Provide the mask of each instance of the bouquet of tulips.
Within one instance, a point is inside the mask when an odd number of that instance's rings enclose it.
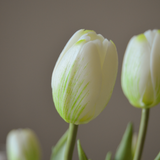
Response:
[[[92,30],[86,30],[80,29],[70,39],[64,48],[58,59],[53,71],[51,83],[53,99],[57,111],[64,120],[69,124],[69,128],[52,149],[51,160],[72,160],[72,156],[76,140],[76,136],[79,124],[85,124],[96,118],[101,113],[108,103],[112,93],[116,79],[118,68],[118,56],[115,44],[110,40],[108,40],[101,35]],[[121,78],[121,83],[124,94],[132,105],[142,110],[141,120],[137,139],[133,141],[134,137],[132,124],[129,123],[114,156],[109,151],[107,154],[105,160],[140,160],[142,154],[149,117],[149,113],[150,109],[160,103],[160,30],[147,30],[145,33],[132,37],[126,49],[123,62]],[[8,160],[41,160],[41,151],[39,143],[34,132],[29,129],[20,129],[18,130],[14,130],[9,133],[7,137],[7,152]],[[79,139],[77,145],[79,160],[88,160],[87,156],[83,149]],[[160,153],[156,156],[155,160],[160,160]]]

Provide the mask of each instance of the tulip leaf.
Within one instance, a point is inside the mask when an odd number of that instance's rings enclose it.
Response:
[[[157,156],[154,160],[160,160],[160,151]]]
[[[111,160],[111,157],[112,153],[110,152],[108,152],[106,156],[105,160]]]
[[[79,160],[89,160],[86,155],[81,146],[80,141],[81,140],[77,140],[77,144],[78,154]]]
[[[64,158],[66,144],[68,135],[68,130],[67,130],[60,139],[57,143],[53,148],[52,151],[51,160],[63,160]]]
[[[132,123],[129,123],[127,126],[126,130],[123,136],[118,148],[116,152],[115,159],[116,160],[131,160],[133,159],[132,154],[132,141],[133,127]]]

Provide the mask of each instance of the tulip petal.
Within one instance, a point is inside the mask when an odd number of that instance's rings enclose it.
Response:
[[[150,45],[151,46],[152,46],[155,36],[157,32],[156,30],[150,31],[152,30],[149,30],[144,33],[144,34],[148,41]]]
[[[105,54],[104,49],[100,40],[99,39],[95,39],[97,40],[92,41],[95,45],[97,49],[100,59],[101,65],[101,69],[102,67],[104,56]]]
[[[100,93],[98,102],[96,108],[96,112],[95,117],[99,115],[106,106],[110,98],[111,97],[115,82],[117,74],[118,68],[118,58],[117,51],[115,46],[112,42],[108,41],[108,46],[105,57],[102,70],[102,82],[101,93]]]
[[[154,98],[153,95],[153,85],[151,80],[150,67],[150,51],[151,49],[149,44],[144,34],[132,38],[128,45],[124,58],[123,66],[122,71],[122,87],[125,94],[128,98],[131,104],[137,107],[148,107],[152,103]]]
[[[75,44],[75,42],[79,41],[78,40],[82,35],[84,31],[84,29],[81,29],[79,30],[73,34],[73,35],[69,40],[65,46],[58,59],[55,66],[56,69],[60,61],[63,57],[66,52]]]
[[[53,96],[56,108],[60,115],[64,118],[66,122],[71,123],[77,124],[82,123],[86,123],[91,120],[94,116],[95,110],[94,108],[100,91],[101,81],[101,74],[100,59],[95,44],[91,42],[86,43],[82,42],[77,44],[68,51],[60,62],[59,65],[55,71],[55,73],[52,77]]]
[[[151,52],[151,73],[152,81],[154,88],[154,104],[152,105],[155,105],[159,103],[160,101],[160,43],[159,45],[160,39],[160,33],[157,32],[157,33],[154,40]]]
[[[80,47],[84,44],[81,43],[80,45],[77,45],[73,47],[65,54],[63,58],[60,62],[57,68],[54,68],[54,70],[52,76],[52,89],[53,97],[56,109],[63,118],[63,108],[65,104],[66,106],[64,99],[66,87],[68,83],[67,83],[70,76],[70,74],[73,68],[75,60],[77,56],[80,51]]]

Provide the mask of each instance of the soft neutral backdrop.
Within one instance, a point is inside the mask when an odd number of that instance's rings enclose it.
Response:
[[[66,43],[73,33],[79,29],[91,29],[101,34],[108,39],[110,39],[116,44],[119,58],[119,66],[118,75],[112,97],[106,108],[96,119],[85,125],[80,125],[77,137],[80,138],[83,147],[89,158],[93,160],[104,160],[108,150],[114,154],[128,122],[131,121],[134,123],[134,131],[138,132],[141,110],[131,106],[121,90],[120,79],[122,62],[127,43],[132,36],[143,32],[150,29],[160,28],[160,1],[148,1],[144,0],[140,1],[133,1],[123,0],[119,1],[95,0],[59,0],[55,1],[47,0],[43,1],[39,0],[0,0],[0,143],[4,144],[8,132],[13,129],[29,127],[35,131],[41,143],[43,151],[43,160],[49,160],[51,153],[51,148],[58,140],[68,127],[68,124],[60,117],[55,108],[52,100],[51,89],[51,78],[52,72],[58,57]],[[153,160],[160,150],[160,105],[151,109],[149,125],[143,155],[143,160]],[[75,149],[73,159],[78,160],[77,149]]]

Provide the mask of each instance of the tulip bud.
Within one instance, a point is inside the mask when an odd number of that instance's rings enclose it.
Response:
[[[121,81],[123,91],[125,95],[133,106],[141,108],[148,108],[152,107],[156,105],[160,102],[160,30],[149,30],[142,34],[141,34],[132,38],[129,43],[126,50],[123,62]]]
[[[51,82],[53,98],[56,108],[61,117],[68,123],[79,124],[87,123],[99,115],[106,106],[111,96],[115,82],[117,73],[118,65],[118,58],[116,48],[112,41],[109,41],[99,34],[97,34],[93,31],[89,30],[82,30],[84,29],[78,31],[74,34],[66,45],[59,57],[52,74],[52,82]]]
[[[40,160],[41,158],[40,148],[38,140],[35,134],[32,130],[28,129],[20,129],[16,130],[13,130],[8,134],[7,139],[6,145],[7,153],[8,160]]]

